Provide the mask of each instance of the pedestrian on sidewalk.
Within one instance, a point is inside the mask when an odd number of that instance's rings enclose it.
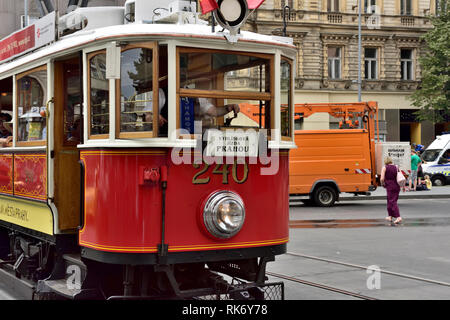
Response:
[[[402,220],[397,202],[399,197],[400,189],[405,190],[405,186],[400,186],[397,182],[397,172],[399,172],[399,168],[395,165],[394,166],[391,157],[386,157],[384,161],[385,165],[382,169],[380,181],[383,187],[386,188],[387,194],[387,207],[388,215],[385,219],[396,224],[400,223]]]
[[[414,190],[415,192],[417,185],[417,178],[418,168],[420,164],[421,166],[421,159],[417,154],[415,150],[411,150],[411,173],[409,177],[409,191]]]

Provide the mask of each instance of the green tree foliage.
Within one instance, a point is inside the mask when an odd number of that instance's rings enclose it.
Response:
[[[434,28],[427,33],[424,37],[427,46],[424,55],[418,59],[422,70],[422,80],[421,87],[411,97],[413,105],[421,109],[415,113],[419,120],[429,120],[436,123],[444,121],[444,119],[450,117],[450,10],[450,0],[438,0],[437,15],[431,18]]]

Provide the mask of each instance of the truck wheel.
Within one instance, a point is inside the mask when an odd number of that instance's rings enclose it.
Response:
[[[445,184],[445,180],[444,178],[440,176],[435,176],[437,177],[433,177],[432,180],[433,185],[438,186],[444,186]]]
[[[337,194],[334,188],[329,186],[322,186],[318,188],[317,188],[314,193],[314,202],[315,202],[317,206],[324,207],[329,207],[333,206],[337,198]]]

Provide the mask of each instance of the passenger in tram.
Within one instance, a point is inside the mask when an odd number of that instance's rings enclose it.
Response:
[[[195,120],[201,120],[203,127],[211,127],[215,125],[215,118],[223,116],[233,111],[236,114],[240,112],[240,108],[238,104],[228,104],[222,107],[216,107],[210,98],[199,98],[195,100],[194,107]]]
[[[167,136],[168,128],[168,110],[167,103],[168,105],[167,92],[167,87],[163,88],[159,88],[159,121],[158,119],[159,127],[159,136]],[[153,101],[148,101],[145,106],[143,110],[146,111],[153,111]],[[152,122],[153,118],[153,114],[150,112],[145,114],[145,122]],[[152,92],[149,93],[152,95]]]
[[[0,143],[2,147],[6,147],[7,146],[11,143],[13,138],[12,135],[12,128],[9,124],[8,122],[10,122],[12,118],[10,114],[4,113],[0,113]]]

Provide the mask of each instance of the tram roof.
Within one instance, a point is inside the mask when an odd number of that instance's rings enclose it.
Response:
[[[133,38],[137,40],[143,37],[148,37],[172,39],[180,38],[189,39],[196,41],[206,40],[221,41],[227,43],[223,33],[216,32],[212,33],[211,26],[195,24],[185,24],[181,25],[169,24],[126,24],[106,27],[90,30],[82,30],[67,36],[62,37],[53,43],[0,65],[0,79],[2,74],[6,73],[20,67],[54,55],[61,55],[70,51],[85,48],[96,43],[125,39],[128,41]],[[246,31],[242,31],[236,44],[231,44],[226,48],[233,51],[233,48],[239,49],[240,43],[270,46],[279,46],[285,49],[295,49],[295,46],[287,42],[281,41],[280,37],[270,36]]]

